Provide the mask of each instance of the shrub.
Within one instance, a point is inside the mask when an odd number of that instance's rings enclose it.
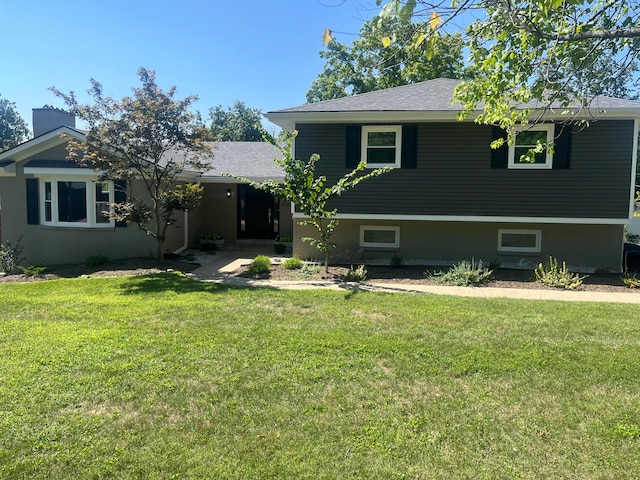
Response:
[[[2,244],[0,244],[0,270],[8,275],[17,269],[19,263],[24,259],[20,255],[22,251],[22,247],[20,244],[20,239],[14,244],[9,240]]]
[[[477,286],[489,280],[494,271],[484,266],[481,259],[476,263],[474,259],[470,261],[463,260],[446,271],[439,271],[429,275],[430,279],[440,284],[460,286]]]
[[[402,257],[396,254],[394,254],[391,258],[390,262],[390,266],[393,268],[401,268],[403,265],[403,261]]]
[[[281,266],[286,269],[291,270],[302,269],[304,265],[304,263],[299,257],[295,256],[291,258],[289,258],[283,262],[282,262]]]
[[[637,278],[636,275],[631,276],[629,275],[624,275],[626,276],[622,278],[623,283],[628,287],[631,288],[640,288],[640,278]]]
[[[321,265],[314,261],[312,262],[305,262],[302,267],[300,272],[301,276],[306,277],[310,277],[319,273],[322,269]]]
[[[85,262],[88,267],[96,267],[105,264],[109,262],[109,258],[105,256],[99,255],[94,255],[96,256],[91,256],[87,258]]]
[[[540,263],[533,273],[535,273],[536,281],[545,285],[557,288],[561,288],[575,290],[581,286],[586,276],[581,276],[576,273],[569,272],[565,263],[563,260],[561,269],[559,266],[558,260],[551,256],[546,266],[542,263]]]
[[[40,275],[46,271],[48,267],[44,266],[35,266],[32,265],[28,266],[18,266],[18,268],[22,271],[24,275],[29,276],[36,276]]]
[[[361,282],[366,280],[367,275],[367,271],[364,265],[361,265],[355,269],[351,266],[349,271],[346,276],[346,281],[351,282]]]
[[[286,250],[286,245],[282,243],[278,242],[277,242],[275,243],[274,244],[274,249],[277,254],[284,254]]]
[[[271,262],[268,256],[261,255],[257,255],[254,259],[250,265],[248,272],[252,275],[257,275],[262,274],[269,273],[271,269]]]

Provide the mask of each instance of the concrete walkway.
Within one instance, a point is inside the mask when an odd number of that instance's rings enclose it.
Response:
[[[213,255],[203,258],[199,256],[198,261],[203,265],[190,274],[197,280],[232,285],[296,290],[321,288],[335,290],[417,293],[486,298],[504,298],[590,302],[606,302],[640,304],[640,292],[631,291],[623,293],[619,292],[595,292],[555,290],[478,287],[466,287],[369,282],[357,283],[322,281],[286,281],[262,280],[233,277],[232,273],[242,266],[249,265],[255,256],[266,252],[264,247],[244,247],[237,249],[224,249]],[[284,257],[271,257],[272,263],[279,263]]]

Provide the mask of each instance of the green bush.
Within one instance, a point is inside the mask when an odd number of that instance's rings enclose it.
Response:
[[[103,265],[109,262],[109,258],[105,256],[99,255],[94,255],[96,256],[91,256],[86,259],[86,265],[90,267],[96,267],[102,265]]]
[[[271,262],[268,256],[261,255],[257,255],[254,259],[250,265],[248,270],[251,275],[257,275],[262,274],[269,273],[271,269]]]
[[[304,263],[299,257],[295,256],[293,257],[288,259],[282,262],[281,266],[286,269],[291,270],[302,269],[304,265]]]
[[[542,263],[539,264],[534,273],[535,273],[536,281],[545,285],[557,288],[561,288],[575,290],[581,286],[586,276],[581,276],[575,273],[568,272],[566,264],[563,260],[561,269],[559,266],[558,260],[551,256],[546,266]]]
[[[32,265],[28,266],[18,266],[18,268],[22,271],[24,275],[29,276],[36,276],[40,275],[46,271],[48,267],[44,266],[35,266]]]
[[[306,277],[311,277],[319,273],[322,269],[321,265],[314,261],[312,262],[304,262],[304,263],[300,271],[301,276]]]
[[[631,288],[640,288],[640,279],[639,277],[638,279],[636,275],[631,276],[629,275],[624,275],[626,276],[622,278],[623,283],[628,287]]]
[[[20,239],[14,244],[9,240],[4,243],[0,243],[0,270],[6,274],[10,274],[14,272],[18,266],[18,265],[23,259],[20,255],[22,251],[22,247],[20,244]]]
[[[367,275],[367,271],[364,265],[361,265],[355,269],[351,266],[349,271],[346,276],[346,281],[351,282],[361,282],[366,280]]]
[[[494,271],[484,266],[481,259],[476,263],[474,259],[470,261],[463,260],[446,271],[439,271],[432,274],[427,274],[430,279],[440,284],[460,286],[478,286],[490,279],[493,272]]]

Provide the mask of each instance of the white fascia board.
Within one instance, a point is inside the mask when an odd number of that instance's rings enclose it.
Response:
[[[578,224],[611,225],[622,225],[630,223],[628,218],[567,218],[545,217],[512,217],[490,216],[456,216],[434,215],[404,215],[382,214],[341,214],[339,213],[331,218],[342,220],[393,221],[426,221],[459,222],[494,223],[532,223],[555,224]],[[298,219],[307,218],[303,213],[297,212],[293,214],[293,218]]]
[[[240,184],[245,183],[233,177],[221,176],[203,176],[199,178],[200,183],[205,184]],[[243,177],[253,182],[259,183],[267,181],[275,181],[280,183],[284,182],[284,177]]]
[[[638,144],[638,138],[640,127],[640,120],[636,119],[634,122],[634,133],[633,137],[632,158],[631,178],[630,183],[630,194],[629,217],[629,221],[634,217],[634,213],[636,206],[635,200],[636,194],[636,186],[635,184],[636,180],[637,164],[638,160],[637,156]]]
[[[66,142],[60,135],[67,135],[77,140],[84,141],[85,135],[75,130],[68,127],[61,127],[57,129],[23,143],[7,151],[0,153],[0,160],[9,159],[19,162],[31,157],[41,152]]]
[[[54,176],[58,177],[65,176],[92,177],[97,178],[105,172],[97,172],[90,168],[79,168],[75,167],[67,168],[29,167],[24,167],[24,174],[32,174],[38,176]]]
[[[379,123],[418,123],[441,122],[458,122],[458,111],[441,111],[419,112],[403,111],[397,112],[368,111],[364,112],[298,112],[282,113],[276,112],[265,115],[269,120],[284,129],[290,131],[294,130],[297,123],[360,123],[364,124]],[[552,111],[544,113],[541,118],[542,121],[549,121],[598,120],[634,120],[640,117],[640,109],[615,109],[594,111],[586,109],[574,116],[570,115],[563,115],[559,112]],[[463,122],[473,122],[477,117],[478,113],[471,113]],[[539,114],[534,113],[529,116],[531,120],[539,119]]]

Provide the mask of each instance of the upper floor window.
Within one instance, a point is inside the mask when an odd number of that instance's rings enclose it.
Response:
[[[509,145],[508,154],[508,168],[551,169],[553,166],[553,155],[549,149],[554,140],[554,124],[541,124],[531,126],[515,127],[515,141],[513,145]]]
[[[376,125],[374,126],[363,126],[362,130],[361,161],[371,168],[388,167],[401,168],[402,132],[402,126],[386,126]]]
[[[110,210],[110,204],[114,202],[114,187],[112,182],[105,182],[85,180],[80,180],[76,177],[72,179],[43,179],[41,186],[42,190],[40,196],[41,200],[42,224],[56,226],[67,226],[106,227],[113,226],[114,222],[108,217]]]

